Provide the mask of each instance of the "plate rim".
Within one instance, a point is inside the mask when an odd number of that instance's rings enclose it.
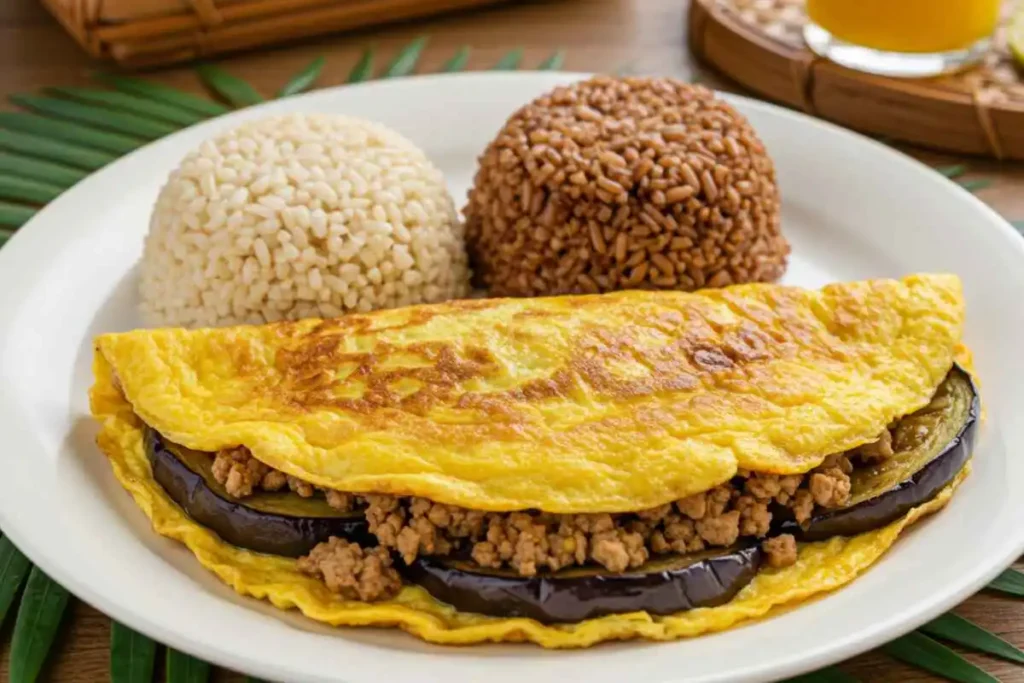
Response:
[[[95,172],[41,209],[12,237],[0,255],[0,268],[17,259],[24,246],[45,239],[44,230],[35,235],[32,226],[46,223],[50,214],[88,194],[92,185],[147,154],[156,146],[173,146],[181,136],[193,135],[196,128],[211,128],[277,111],[284,102],[327,100],[354,89],[401,88],[411,82],[450,81],[534,80],[549,87],[595,75],[587,72],[548,71],[544,72],[473,72],[457,74],[432,74],[328,87],[226,113],[191,126],[144,145]],[[789,657],[766,664],[753,664],[743,677],[728,680],[766,680],[770,677],[791,676],[842,661],[903,635],[975,594],[1024,552],[1024,525],[1014,540],[1003,543],[1004,554],[997,558],[988,558],[983,567],[959,582],[957,590],[948,590],[929,602],[919,601],[865,636],[852,636],[839,643],[808,653],[795,649]],[[164,625],[140,611],[131,610],[130,601],[111,598],[111,590],[94,589],[88,581],[79,581],[76,574],[56,556],[41,550],[13,521],[0,502],[0,520],[4,533],[32,562],[77,597],[105,615],[168,646],[240,672],[263,676],[281,676],[289,680],[297,674],[292,670],[262,667],[257,672],[244,656]],[[824,120],[747,96],[715,91],[725,100],[789,120],[796,125],[822,127],[862,145],[867,143],[905,167],[933,172],[936,184],[949,182],[923,163],[876,140]],[[1019,255],[1024,255],[1024,239],[992,208],[962,188],[950,184],[945,190],[962,193],[980,211],[989,216],[991,225],[1013,241]],[[0,292],[0,310],[4,310],[12,294]],[[0,389],[0,404],[13,396],[6,386]],[[445,654],[445,646],[430,646],[439,649],[435,654]],[[708,681],[727,680],[712,676]]]

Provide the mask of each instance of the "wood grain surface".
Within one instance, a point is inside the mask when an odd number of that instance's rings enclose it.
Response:
[[[316,56],[325,55],[328,61],[319,86],[341,83],[365,46],[374,45],[382,62],[412,38],[426,33],[431,39],[422,61],[423,70],[434,70],[464,44],[474,46],[469,68],[487,68],[512,47],[525,48],[524,68],[535,65],[558,48],[567,49],[566,69],[580,71],[618,71],[625,68],[634,73],[670,75],[702,82],[729,91],[737,88],[695,64],[685,46],[685,0],[549,0],[516,3],[498,8],[352,34],[340,35],[242,55],[219,61],[227,70],[252,82],[269,95]],[[97,68],[35,0],[2,0],[0,8],[0,96],[50,86],[87,84],[90,72]],[[75,603],[65,620],[54,657],[44,673],[43,680],[64,683],[95,683],[108,680],[109,619],[82,603]],[[1024,165],[953,157],[905,147],[906,152],[932,165],[966,163],[971,168],[970,178],[987,179],[992,184],[977,195],[1010,219],[1024,220]],[[1024,601],[983,592],[957,608],[958,613],[999,634],[1017,646],[1024,647]],[[866,683],[929,683],[941,680],[873,652],[844,663],[841,668]],[[979,655],[965,655],[1007,683],[1024,683],[1024,668]],[[188,67],[146,73],[147,77],[190,90],[201,91],[201,85]],[[0,633],[0,683],[8,680],[7,660],[11,628],[10,617]],[[216,671],[213,681],[242,681],[242,677],[226,671]]]

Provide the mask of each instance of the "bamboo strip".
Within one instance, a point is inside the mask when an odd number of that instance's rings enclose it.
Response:
[[[41,0],[69,32],[94,56],[112,58],[123,65],[144,66],[164,64],[344,30],[494,4],[506,0]]]

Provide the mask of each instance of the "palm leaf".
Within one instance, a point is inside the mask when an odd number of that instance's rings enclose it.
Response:
[[[346,83],[356,83],[366,81],[373,78],[373,70],[374,50],[368,47],[363,53],[358,61],[350,72],[346,79]]]
[[[31,565],[28,560],[10,541],[7,537],[0,537],[0,626],[2,626],[7,613],[13,603],[17,593],[29,572]],[[4,208],[0,203],[0,213]]]
[[[0,228],[0,246],[3,246],[13,235],[15,231],[8,229],[4,228]]]
[[[1000,683],[997,679],[965,659],[944,645],[919,632],[912,632],[883,646],[881,650],[892,657],[950,680],[962,683]]]
[[[107,153],[81,147],[70,143],[54,141],[28,133],[15,133],[0,128],[0,147],[89,170],[95,170],[118,158]]]
[[[19,683],[35,683],[55,638],[69,600],[69,593],[39,569],[32,567],[15,623],[9,666],[10,679]]]
[[[501,57],[497,63],[492,68],[492,70],[517,70],[523,58],[523,48],[516,48]]]
[[[953,613],[947,613],[923,626],[918,630],[930,636],[950,641],[967,648],[986,653],[1011,661],[1024,664],[1024,652],[993,633]]]
[[[54,199],[63,192],[62,188],[33,180],[12,175],[0,174],[0,197],[13,200],[33,203],[44,204]]]
[[[538,70],[557,70],[561,68],[564,63],[566,54],[565,50],[558,50],[546,59],[538,66]]]
[[[203,121],[208,117],[203,115],[117,91],[69,87],[54,87],[45,89],[48,93],[106,107],[165,122],[186,126]]]
[[[210,673],[210,664],[168,647],[165,673],[166,683],[207,683]]]
[[[69,187],[87,176],[87,172],[83,170],[39,160],[24,155],[0,152],[0,173],[15,174],[61,187]]]
[[[290,79],[278,92],[278,97],[285,97],[299,93],[309,89],[316,81],[319,77],[322,71],[326,61],[323,56],[319,56],[302,70]]]
[[[0,226],[7,226],[13,228],[17,228],[23,225],[36,213],[35,209],[21,205],[0,201]],[[4,234],[2,242],[5,243],[12,233],[8,230],[0,229],[0,234]],[[3,591],[2,582],[2,574],[0,574],[0,595]]]
[[[249,83],[228,73],[219,67],[211,64],[202,64],[195,69],[206,85],[234,106],[239,108],[264,102],[265,98]]]
[[[138,78],[99,73],[94,76],[99,80],[123,92],[129,93],[197,113],[211,116],[215,116],[231,111],[226,107],[219,103],[158,83]]]
[[[957,178],[967,172],[967,167],[963,164],[957,164],[943,167],[937,167],[935,170],[946,177],[952,179]]]
[[[110,665],[110,683],[151,683],[153,676],[156,652],[156,643],[147,637],[114,621],[111,626]]]
[[[177,131],[179,127],[174,125],[100,107],[63,100],[25,95],[13,95],[9,98],[20,106],[57,117],[135,135],[147,139],[155,139]]]
[[[451,58],[441,67],[441,71],[447,73],[458,72],[464,70],[468,62],[471,52],[470,46],[462,45],[457,51],[453,57]]]
[[[117,154],[125,154],[143,145],[144,140],[76,124],[61,120],[52,119],[34,114],[19,112],[0,112],[0,127],[38,135],[55,140],[62,140]]]
[[[428,41],[427,36],[421,36],[412,41],[399,52],[385,71],[383,78],[389,78],[407,76],[413,72]]]
[[[988,589],[994,590],[1018,597],[1024,597],[1024,574],[1012,568],[1006,570],[990,583],[987,586]]]
[[[971,180],[959,181],[960,186],[970,192],[975,192],[988,187],[991,185],[991,181],[987,179],[975,179]]]

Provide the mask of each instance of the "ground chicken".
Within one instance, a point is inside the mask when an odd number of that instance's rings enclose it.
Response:
[[[397,552],[407,564],[421,555],[447,555],[464,548],[481,567],[510,567],[523,576],[594,562],[616,573],[641,566],[653,554],[698,552],[709,547],[729,547],[742,538],[763,538],[770,532],[774,506],[787,507],[798,524],[810,520],[816,507],[833,508],[846,504],[850,497],[852,461],[873,462],[892,454],[892,438],[887,429],[876,441],[844,454],[832,455],[808,475],[777,475],[743,471],[731,482],[702,493],[632,514],[592,514],[560,515],[530,511],[487,513],[434,502],[422,497],[366,496],[366,520],[382,549]],[[321,489],[258,463],[245,448],[223,450],[215,456],[214,474],[234,497],[250,495],[255,489],[280,490],[286,487],[304,498]],[[796,546],[791,536],[781,536],[764,543],[770,566],[784,566],[795,561]],[[344,492],[325,490],[327,504],[342,510],[353,509],[362,498]],[[334,567],[352,554],[335,546],[308,557],[335,557]]]
[[[302,572],[323,580],[329,589],[347,599],[368,602],[387,599],[398,593],[401,588],[401,578],[392,565],[392,560],[386,549],[379,547],[368,549],[332,536],[328,541],[318,545],[306,556],[299,558],[298,567]]]
[[[834,508],[843,506],[849,501],[851,486],[850,474],[853,468],[848,458],[842,455],[828,457],[829,458],[810,475],[808,487],[815,502],[820,506],[827,508]]]
[[[765,554],[766,560],[769,566],[775,568],[781,568],[790,566],[796,562],[798,550],[794,536],[790,534],[783,534],[768,539],[763,542],[761,546]]]
[[[269,467],[253,457],[245,446],[221,450],[215,454],[212,469],[213,476],[217,482],[224,486],[228,494],[236,498],[246,498],[258,490],[277,492],[287,487],[290,491],[304,498],[310,498],[318,491],[323,491],[330,506],[341,511],[354,510],[358,501],[355,496],[342,492],[318,488],[307,482]]]
[[[216,455],[212,466],[212,470],[215,480],[225,487],[228,493],[234,497],[243,498],[252,494],[255,488],[260,487],[261,483],[270,472],[269,468],[261,462],[253,458],[247,448],[239,447],[219,451]]]

